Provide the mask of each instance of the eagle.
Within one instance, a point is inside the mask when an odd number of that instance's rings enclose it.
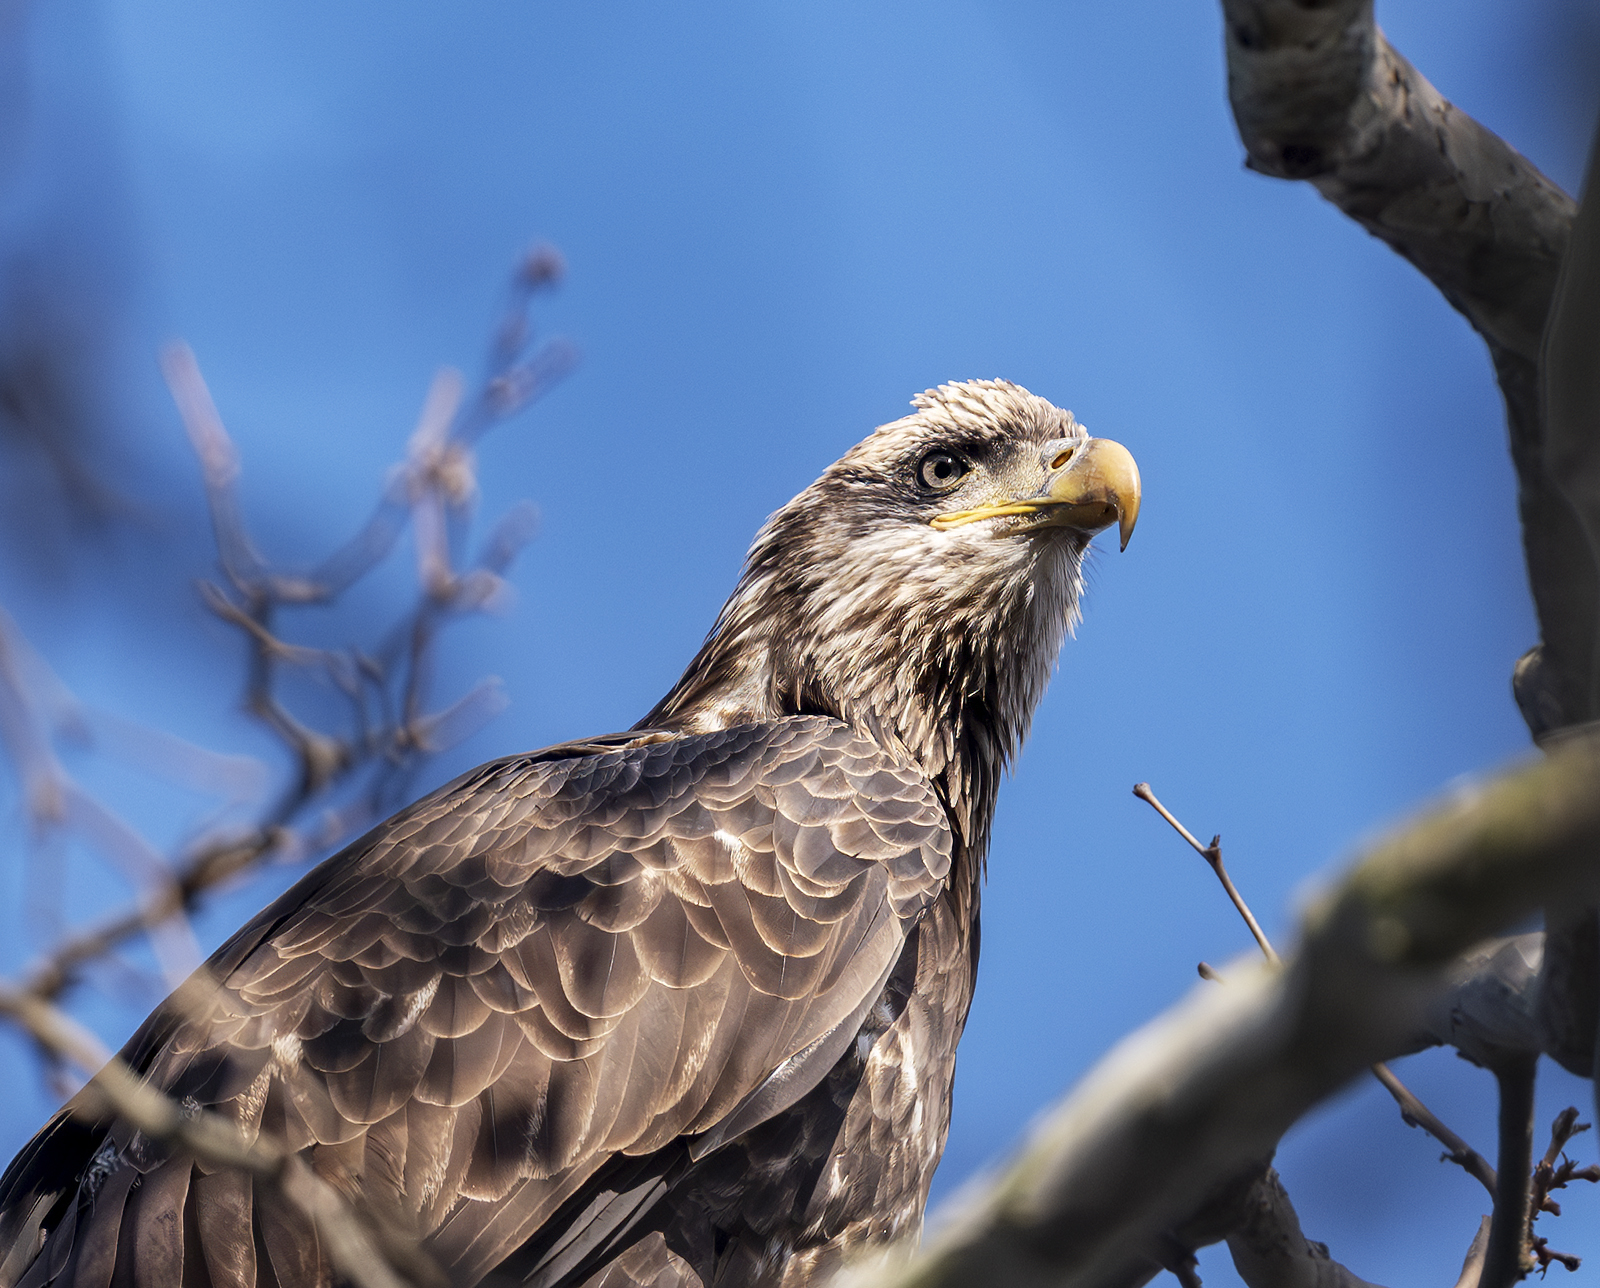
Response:
[[[946,383],[913,399],[914,413],[877,429],[768,520],[754,540],[736,587],[683,676],[634,728],[489,762],[403,810],[319,866],[231,938],[124,1046],[123,1059],[186,1111],[209,1110],[294,1152],[359,1211],[414,1240],[455,1288],[785,1288],[822,1283],[851,1256],[915,1239],[948,1129],[956,1049],[975,985],[980,891],[1000,776],[1017,753],[1077,611],[1091,536],[1116,524],[1125,548],[1141,505],[1138,469],[1125,447],[1090,436],[1071,414],[1007,381]],[[143,1136],[96,1098],[81,1094],[43,1128],[0,1178],[0,1285],[4,1288],[327,1288],[340,1280],[314,1226],[274,1187]]]

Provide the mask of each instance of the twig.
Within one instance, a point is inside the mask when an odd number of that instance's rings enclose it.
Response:
[[[1409,1125],[1420,1127],[1445,1146],[1447,1152],[1442,1159],[1454,1162],[1480,1181],[1492,1198],[1498,1193],[1498,1180],[1496,1171],[1485,1158],[1454,1132],[1414,1095],[1386,1064],[1379,1062],[1372,1066],[1373,1075],[1390,1093],[1400,1108],[1403,1120]]]
[[[933,1232],[921,1255],[897,1273],[872,1280],[881,1288],[1046,1288],[1110,1288],[1138,1281],[1156,1239],[1197,1211],[1222,1186],[1269,1152],[1301,1115],[1375,1060],[1412,1052],[1427,1009],[1468,984],[1448,968],[1458,955],[1550,902],[1588,900],[1600,892],[1600,796],[1594,792],[1600,752],[1575,745],[1451,799],[1374,846],[1307,910],[1284,969],[1237,971],[1226,986],[1197,988],[1183,1003],[1118,1044],[1074,1090],[1043,1117],[1012,1162],[983,1187],[970,1189]]]
[[[1503,1061],[1494,1070],[1500,1092],[1499,1125],[1498,1188],[1480,1288],[1508,1288],[1532,1269],[1533,1263],[1527,1244],[1530,1221],[1534,1099],[1537,1057],[1518,1054]]]
[[[1459,1165],[1483,1184],[1492,1198],[1499,1192],[1496,1172],[1487,1160],[1442,1121],[1381,1061],[1372,1065],[1372,1073],[1397,1102],[1404,1122],[1411,1126],[1420,1127],[1446,1147],[1447,1153],[1444,1158]],[[1133,787],[1134,794],[1151,805],[1210,865],[1248,926],[1269,963],[1277,967],[1281,961],[1240,893],[1233,884],[1224,867],[1220,847],[1220,835],[1214,837],[1210,846],[1202,847],[1191,833],[1157,798],[1148,783],[1140,782]],[[1215,974],[1202,962],[1202,978],[1215,978]]]
[[[1220,846],[1220,835],[1216,835],[1209,846],[1203,846],[1166,808],[1156,797],[1148,783],[1136,783],[1133,789],[1134,794],[1151,805],[1210,865],[1228,896],[1243,919],[1269,963],[1275,966],[1281,964],[1281,960],[1240,893],[1234,885],[1224,866]]]
[[[1547,1240],[1535,1234],[1534,1225],[1541,1213],[1547,1212],[1555,1216],[1561,1216],[1561,1206],[1549,1197],[1551,1191],[1564,1188],[1574,1180],[1600,1183],[1600,1164],[1580,1168],[1564,1155],[1564,1149],[1573,1136],[1590,1129],[1590,1125],[1577,1122],[1579,1109],[1570,1107],[1557,1116],[1552,1125],[1550,1144],[1540,1162],[1534,1167],[1527,1233],[1528,1246],[1541,1271],[1547,1270],[1550,1264],[1558,1262],[1569,1271],[1578,1270],[1582,1260],[1575,1255],[1562,1253],[1550,1248]]]

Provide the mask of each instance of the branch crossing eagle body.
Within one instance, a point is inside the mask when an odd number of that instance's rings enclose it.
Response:
[[[1090,437],[1071,415],[1005,381],[945,384],[914,399],[915,414],[878,429],[775,515],[756,537],[739,584],[683,678],[632,731],[491,762],[406,809],[316,869],[239,932],[129,1040],[123,1057],[165,1094],[284,1143],[369,1218],[416,1240],[455,1288],[786,1288],[823,1283],[851,1254],[915,1238],[947,1131],[956,1049],[973,991],[980,883],[999,776],[1019,747],[1078,605],[1083,557],[1093,533],[1116,523],[1125,545],[1140,504],[1137,468],[1123,447]],[[339,1282],[314,1227],[273,1187],[158,1145],[82,1096],[43,1128],[0,1179],[0,1288],[325,1288]]]

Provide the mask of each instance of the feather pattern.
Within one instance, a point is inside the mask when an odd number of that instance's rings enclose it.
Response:
[[[1043,468],[1086,437],[1072,416],[1004,381],[974,381],[920,395],[913,415],[879,429],[770,520],[757,537],[739,584],[683,678],[636,729],[489,763],[406,809],[312,872],[235,936],[133,1035],[123,1057],[165,1093],[283,1142],[366,1213],[417,1238],[458,1288],[789,1288],[822,1283],[853,1251],[915,1237],[948,1126],[954,1060],[976,973],[978,892],[999,776],[1017,751],[1077,605],[1087,533],[1002,520],[945,529],[929,521],[952,502],[917,488],[917,464],[930,450],[960,454],[977,487],[1037,486]],[[315,1232],[278,1192],[157,1147],[83,1098],[58,1114],[0,1177],[0,1288],[322,1288],[335,1278]]]
[[[473,1283],[532,1233],[549,1211],[609,1157],[711,1130],[774,1068],[871,1002],[942,883],[952,843],[941,805],[918,773],[835,719],[801,717],[562,758],[512,759],[487,766],[409,810],[311,874],[218,954],[206,1000],[158,1010],[129,1047],[156,1086],[304,1149],[344,1148],[366,1203],[405,1221],[460,1282]],[[56,1283],[177,1284],[189,1255],[217,1282],[251,1282],[241,1232],[252,1219],[280,1285],[327,1283],[331,1272],[302,1220],[280,1200],[219,1175],[197,1178],[193,1232],[201,1246],[186,1249],[183,1216],[193,1165],[187,1158],[163,1160],[130,1190],[140,1144],[131,1142],[97,1195],[79,1183],[77,1269]],[[849,852],[834,848],[829,828],[869,818],[875,801],[849,792],[849,777],[871,772],[894,790],[882,798],[906,829],[891,842],[857,828]],[[767,826],[751,828],[747,802],[770,794]],[[5,1180],[8,1209],[25,1176]],[[515,1194],[516,1221],[496,1220]]]

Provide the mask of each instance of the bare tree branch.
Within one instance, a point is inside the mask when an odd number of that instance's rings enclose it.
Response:
[[[1542,404],[1547,472],[1571,505],[1581,525],[1591,559],[1600,565],[1600,449],[1595,445],[1600,421],[1600,242],[1600,201],[1595,194],[1595,177],[1600,174],[1600,133],[1597,129],[1591,146],[1584,199],[1577,213],[1549,317],[1542,356]],[[1589,719],[1600,717],[1600,651],[1587,658]]]
[[[1374,23],[1372,0],[1222,0],[1231,102],[1250,168],[1278,177],[1309,180],[1334,204],[1417,266],[1485,338],[1506,403],[1530,586],[1542,640],[1515,664],[1512,687],[1526,723],[1539,744],[1600,721],[1600,360],[1600,207],[1593,180],[1600,171],[1600,132],[1592,144],[1582,210],[1514,149],[1450,104],[1389,44]],[[1548,910],[1547,980],[1538,1005],[1550,1052],[1567,1069],[1600,1079],[1600,944],[1594,907]]]
[[[1533,1159],[1533,1128],[1537,1056],[1520,1054],[1505,1061],[1494,1069],[1500,1092],[1498,1173],[1499,1183],[1480,1288],[1509,1288],[1533,1267],[1527,1244],[1530,1221],[1531,1175]]]
[[[1600,133],[1598,129],[1591,146],[1584,194],[1552,308],[1542,358],[1544,430],[1548,473],[1569,503],[1583,529],[1586,547],[1573,555],[1573,563],[1600,562],[1600,368],[1600,166]],[[1560,907],[1545,911],[1550,940],[1546,957],[1547,977],[1539,1002],[1540,1023],[1552,1037],[1552,1053],[1566,1069],[1593,1078],[1600,1093],[1600,909]],[[1585,662],[1590,721],[1600,715],[1600,633],[1598,629]]]
[[[1397,1102],[1404,1122],[1411,1126],[1421,1127],[1447,1148],[1445,1157],[1460,1166],[1484,1185],[1493,1199],[1497,1192],[1496,1172],[1484,1158],[1440,1119],[1382,1061],[1372,1065],[1372,1074]],[[1140,782],[1133,787],[1134,794],[1148,803],[1208,862],[1234,906],[1246,923],[1269,965],[1280,966],[1281,960],[1244,899],[1228,875],[1221,852],[1220,835],[1215,835],[1209,846],[1202,847],[1193,835],[1157,798],[1148,784]],[[1201,977],[1207,979],[1209,968],[1202,963]]]
[[[1178,1007],[1121,1043],[1038,1127],[1015,1160],[990,1184],[969,1194],[910,1266],[871,1281],[903,1288],[953,1288],[997,1283],[1105,1288],[1136,1282],[1166,1237],[1221,1187],[1267,1153],[1298,1116],[1374,1061],[1424,1045],[1428,1011],[1451,986],[1450,958],[1553,898],[1591,899],[1600,887],[1600,871],[1591,858],[1600,842],[1600,751],[1577,743],[1538,763],[1461,794],[1377,845],[1304,918],[1299,947],[1282,970],[1240,971],[1226,988],[1203,987]]]
[[[13,763],[21,783],[26,811],[33,826],[61,820],[65,813],[65,776],[33,704],[29,700],[29,688],[22,674],[19,642],[21,637],[8,616],[0,610],[0,744]]]
[[[247,535],[240,511],[236,487],[240,469],[238,452],[227,432],[200,372],[193,351],[185,344],[171,344],[162,354],[162,370],[200,464],[220,561],[228,578],[246,594],[257,587],[264,572],[264,564]]]
[[[1473,1148],[1421,1102],[1384,1062],[1377,1062],[1372,1067],[1373,1074],[1395,1100],[1406,1123],[1424,1130],[1445,1146],[1447,1153],[1442,1157],[1460,1166],[1482,1184],[1492,1197],[1498,1192],[1496,1170]]]
[[[1479,1288],[1488,1246],[1492,1217],[1484,1216],[1464,1261],[1455,1288]]]
[[[1552,1191],[1564,1188],[1574,1180],[1596,1183],[1600,1181],[1600,1164],[1581,1168],[1565,1156],[1564,1151],[1573,1136],[1590,1129],[1591,1125],[1577,1122],[1579,1111],[1572,1106],[1560,1113],[1552,1124],[1550,1145],[1533,1174],[1527,1233],[1528,1248],[1543,1274],[1552,1263],[1559,1262],[1569,1271],[1578,1270],[1581,1258],[1551,1249],[1548,1240],[1536,1234],[1534,1226],[1542,1212],[1561,1216],[1561,1206],[1549,1197]]]
[[[1223,861],[1220,845],[1220,834],[1214,836],[1209,846],[1202,846],[1194,836],[1156,797],[1147,782],[1136,783],[1133,789],[1134,794],[1148,803],[1207,861],[1236,910],[1244,921],[1269,964],[1280,965],[1280,959],[1247,904],[1229,876]]]
[[[1226,1239],[1235,1268],[1248,1288],[1376,1288],[1331,1258],[1326,1246],[1306,1239],[1297,1215],[1276,1171],[1270,1168],[1251,1190],[1246,1207],[1246,1218]]]
[[[1600,563],[1586,540],[1584,524],[1551,474],[1539,395],[1539,348],[1576,208],[1569,197],[1503,141],[1446,101],[1385,39],[1374,23],[1372,0],[1339,0],[1310,6],[1293,0],[1222,0],[1231,102],[1250,168],[1275,177],[1310,180],[1323,196],[1418,267],[1485,338],[1506,402],[1530,580],[1544,643],[1517,668],[1518,700],[1535,736],[1597,717],[1591,673],[1600,621]]]
[[[85,968],[140,933],[150,938],[168,974],[187,973],[198,957],[185,915],[204,893],[272,858],[301,858],[332,847],[389,804],[385,797],[423,757],[466,732],[501,700],[497,680],[482,681],[456,702],[436,711],[428,702],[427,677],[432,643],[449,619],[490,607],[507,593],[502,573],[534,529],[529,506],[518,506],[497,526],[476,565],[456,567],[477,489],[471,445],[489,427],[520,409],[570,366],[571,350],[559,344],[535,345],[527,306],[559,274],[559,258],[541,250],[519,267],[482,386],[469,402],[454,372],[437,378],[403,462],[393,471],[375,513],[356,535],[310,574],[276,570],[261,556],[246,529],[238,497],[239,457],[190,351],[178,345],[164,355],[163,366],[201,466],[225,586],[201,587],[209,608],[243,635],[248,652],[244,705],[276,734],[296,763],[294,781],[251,824],[210,828],[171,861],[108,807],[78,786],[57,757],[53,739],[86,726],[76,702],[0,613],[0,747],[18,771],[35,831],[71,829],[133,882],[140,895],[135,905],[59,943],[19,986],[0,980],[0,1014],[30,1035],[52,1065],[75,1064],[93,1077],[68,1108],[100,1120],[115,1115],[155,1144],[213,1166],[238,1168],[279,1193],[307,1217],[339,1277],[361,1288],[428,1288],[445,1283],[437,1267],[381,1214],[356,1209],[298,1156],[269,1138],[246,1139],[228,1119],[170,1102],[53,1004]],[[419,601],[372,651],[306,648],[279,637],[273,621],[283,607],[330,603],[388,553],[408,520],[417,535]],[[330,734],[295,714],[280,695],[278,682],[290,672],[327,682],[348,706],[348,731]],[[219,768],[238,802],[239,764],[168,739],[158,760]],[[348,799],[365,769],[367,785]]]

